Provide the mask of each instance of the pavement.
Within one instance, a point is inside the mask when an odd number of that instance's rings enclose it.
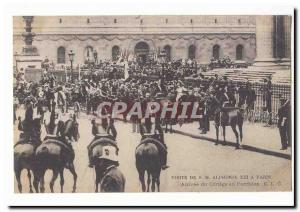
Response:
[[[291,160],[292,148],[289,148],[285,150],[281,150],[281,144],[279,132],[278,128],[274,125],[270,127],[267,127],[260,123],[253,123],[245,122],[243,126],[243,140],[241,143],[243,149],[248,151],[252,151],[256,152],[260,154],[264,154],[287,159]],[[193,138],[198,139],[204,142],[211,142],[215,143],[216,139],[216,129],[212,120],[210,123],[210,130],[205,134],[201,134],[198,128],[200,126],[196,122],[184,124],[181,127],[178,125],[173,126],[174,133],[189,136]],[[226,145],[235,147],[236,143],[236,139],[234,133],[229,125],[226,129]],[[223,134],[221,126],[219,132],[219,140],[223,142]]]
[[[174,127],[176,133],[169,133],[165,134],[165,142],[168,148],[168,165],[171,167],[161,173],[160,179],[161,183],[160,188],[161,192],[191,192],[256,191],[290,191],[292,183],[292,161],[286,158],[275,155],[266,154],[258,151],[250,151],[246,149],[235,150],[234,146],[228,144],[234,143],[233,133],[228,129],[227,137],[228,145],[224,146],[220,145],[216,146],[212,142],[214,138],[214,131],[212,127],[209,133],[201,138],[196,137],[200,136],[197,123],[192,123]],[[135,149],[141,138],[139,133],[132,133],[132,124],[121,121],[116,121],[115,125],[118,133],[117,138],[118,145],[120,150],[119,155],[119,168],[126,178],[125,192],[141,192],[141,186],[135,164]],[[81,193],[94,192],[95,170],[88,167],[87,145],[91,142],[92,138],[90,120],[86,115],[82,114],[78,120],[80,137],[79,141],[72,143],[75,154],[74,166],[78,175],[77,188],[77,193]],[[279,136],[277,132],[276,128],[264,128],[256,124],[252,126],[246,123],[244,127],[244,145],[248,145],[254,148],[267,150],[275,153],[290,154],[290,149],[282,152],[278,150],[280,146]],[[64,192],[71,192],[73,180],[72,176],[68,170],[64,170],[64,175],[65,181]],[[21,175],[21,179],[23,186],[23,192],[29,192],[28,184],[27,173],[24,169]],[[49,185],[52,174],[51,170],[47,170],[45,177],[45,184],[46,192],[50,192]],[[17,142],[19,134],[16,123],[14,126],[14,143]],[[59,178],[55,182],[54,191],[60,192]],[[15,185],[14,189],[17,194],[18,192],[15,179]],[[19,110],[18,115],[23,115],[24,111]],[[46,134],[43,130],[42,137]],[[186,135],[189,131],[190,135]]]

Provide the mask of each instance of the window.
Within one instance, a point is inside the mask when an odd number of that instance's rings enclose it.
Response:
[[[217,24],[217,19],[214,20],[215,24]]]
[[[114,19],[114,23],[117,23],[117,19]]]
[[[241,24],[241,19],[238,19],[238,23]]]
[[[216,59],[220,59],[220,46],[218,45],[214,45],[213,48],[213,58]]]
[[[90,23],[90,19],[88,17],[87,21],[88,25]]]
[[[196,47],[194,45],[190,45],[192,46],[189,46],[188,53],[188,58],[191,59],[195,59],[196,53]]]
[[[166,45],[165,47],[164,45],[164,50],[166,54],[166,60],[169,61],[171,60],[171,46],[170,45]]]
[[[59,19],[59,23],[62,23],[62,19],[60,17]]]
[[[193,19],[190,19],[190,23],[193,24]]]
[[[61,46],[61,48],[60,46],[57,50],[57,63],[60,64],[65,63],[65,48]]]
[[[168,19],[165,19],[165,23],[168,24]]]
[[[120,52],[120,50],[119,46],[113,46],[112,49],[112,60],[115,61],[117,60]]]
[[[243,60],[243,55],[244,47],[242,45],[238,45],[236,48],[236,60]]]
[[[92,59],[93,57],[93,47],[89,46],[88,45],[85,49],[85,58],[88,59]]]
[[[140,22],[140,24],[143,24],[143,19],[141,19]]]

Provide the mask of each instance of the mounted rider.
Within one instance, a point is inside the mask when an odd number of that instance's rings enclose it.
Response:
[[[18,142],[19,143],[25,143],[29,142],[38,145],[40,142],[40,119],[36,118],[37,119],[33,119],[33,109],[35,101],[30,95],[29,97],[25,98],[24,103],[24,104],[26,108],[25,117],[23,121],[21,121],[21,117],[18,117],[19,122],[18,126],[18,130],[23,132],[20,134],[20,138]]]
[[[57,138],[62,141],[65,141],[64,136],[63,138],[64,132],[64,122],[61,120],[60,119],[59,115],[55,110],[56,102],[54,101],[53,100],[52,105],[50,117],[50,120],[48,124],[47,125],[45,120],[44,123],[47,135],[44,140],[48,139],[49,138]]]
[[[161,125],[161,118],[160,120],[161,115],[161,111],[159,111],[155,114],[151,114],[155,116],[154,127],[152,127],[153,122],[152,122],[150,117],[150,122],[143,124],[147,126],[149,130],[150,128],[150,131],[146,131],[142,130],[140,131],[141,137],[141,141],[139,145],[144,143],[145,142],[149,142],[146,140],[150,140],[147,138],[150,138],[155,141],[154,143],[157,147],[159,149],[161,162],[162,166],[162,171],[170,167],[167,164],[167,147],[164,141],[164,134]],[[160,104],[162,104],[162,100],[166,100],[163,94],[161,93],[157,93],[154,100]],[[142,122],[147,120],[146,119],[142,119]],[[142,124],[141,122],[141,130],[142,128],[143,122]]]
[[[45,120],[44,123],[46,130],[47,134],[45,138],[44,139],[43,143],[47,142],[54,143],[60,146],[65,152],[70,153],[70,161],[74,161],[73,160],[75,156],[74,150],[71,144],[71,138],[65,134],[65,123],[61,120],[59,115],[55,110],[55,109],[56,104],[54,100],[52,103],[52,107],[50,116],[50,120],[48,124],[47,125]],[[70,116],[70,119],[71,117],[74,122],[73,117],[75,116]],[[68,162],[66,166],[69,166]]]
[[[113,120],[110,116],[107,118],[102,118],[97,119],[97,117],[95,117],[91,120],[92,128],[92,134],[94,137],[93,139],[87,147],[88,151],[89,165],[87,165],[91,168],[95,165],[92,156],[92,152],[93,148],[97,145],[97,141],[102,138],[106,138],[110,140],[111,141],[110,144],[114,146],[114,147],[118,149],[116,142],[115,143],[117,132],[116,134],[116,130],[114,126]]]

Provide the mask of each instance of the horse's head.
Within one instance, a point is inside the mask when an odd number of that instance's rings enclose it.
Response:
[[[72,138],[76,141],[78,141],[79,137],[79,131],[78,129],[79,125],[76,120],[77,119],[70,119],[65,122],[65,124],[64,135],[68,137],[70,138],[68,139],[72,139]]]

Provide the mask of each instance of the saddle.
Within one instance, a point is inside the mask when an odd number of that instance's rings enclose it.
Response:
[[[48,134],[44,139],[43,144],[46,144],[51,143],[56,144],[68,150],[69,152],[74,153],[74,151],[71,145],[66,144],[61,138],[55,135]]]
[[[103,144],[107,144],[108,143],[115,147],[116,147],[117,151],[119,151],[118,145],[117,144],[114,138],[109,134],[97,134],[92,141],[90,145],[90,149],[93,149],[95,146]]]
[[[162,151],[167,152],[167,148],[166,147],[163,143],[159,141],[159,135],[157,134],[146,134],[142,137],[141,141],[136,148],[138,148],[140,145],[148,143],[152,143],[156,145],[159,150]]]
[[[15,147],[20,144],[30,144],[34,146],[35,149],[39,144],[41,144],[40,140],[33,140],[31,137],[28,141],[22,132],[18,141],[14,146]]]

